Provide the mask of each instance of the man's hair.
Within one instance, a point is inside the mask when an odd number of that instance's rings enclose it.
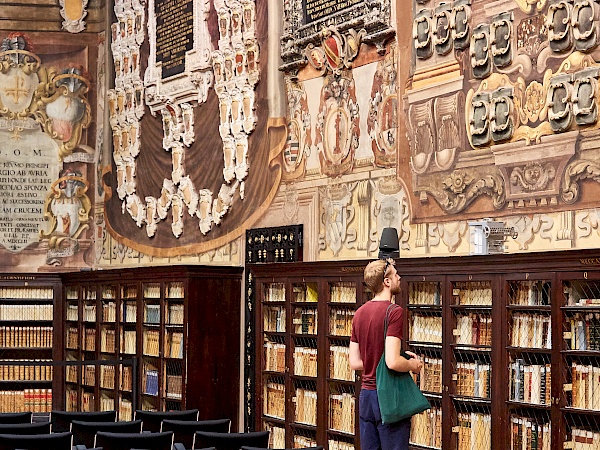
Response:
[[[383,282],[385,277],[384,268],[388,272],[390,267],[396,264],[392,259],[386,260],[379,259],[371,262],[365,267],[364,272],[364,281],[366,285],[371,291],[374,295],[380,293],[383,289]]]

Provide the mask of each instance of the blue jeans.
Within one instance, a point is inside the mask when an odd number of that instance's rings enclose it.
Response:
[[[360,391],[359,404],[360,440],[361,450],[407,450],[409,445],[411,419],[408,418],[396,423],[388,424],[382,424],[377,394],[377,390],[367,390],[363,389]]]

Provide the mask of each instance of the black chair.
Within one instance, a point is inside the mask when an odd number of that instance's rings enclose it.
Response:
[[[40,423],[28,423],[6,424],[0,424],[0,434],[33,435],[50,434],[50,422],[42,422]]]
[[[269,432],[267,431],[240,433],[222,433],[198,431],[195,434],[194,449],[202,449],[210,447],[214,447],[218,450],[238,450],[243,446],[266,448],[268,446]]]
[[[283,450],[323,450],[323,446],[317,446],[313,447],[306,447],[291,449],[292,448],[280,449]],[[264,448],[246,446],[243,446],[242,445],[241,450],[272,450],[274,449]]]
[[[164,419],[162,422],[162,426],[161,431],[174,431],[174,444],[175,450],[190,450],[193,446],[195,431],[205,431],[227,433],[230,431],[231,420],[227,419],[208,420],[200,421],[188,421]]]
[[[73,446],[79,450],[85,448],[93,448],[94,444],[95,436],[98,431],[103,431],[117,433],[126,433],[130,434],[135,433],[141,433],[142,420],[122,422],[88,422],[76,420],[73,420],[71,424],[71,431],[73,435]]]
[[[129,450],[133,448],[149,450],[171,450],[173,443],[173,432],[155,433],[117,433],[97,431],[94,447],[101,447],[105,450]]]
[[[19,449],[36,450],[71,450],[72,446],[72,435],[69,431],[64,433],[33,435],[0,434],[0,450],[15,450]]]
[[[33,416],[32,412],[21,412],[17,413],[0,413],[0,424],[8,424],[27,423],[31,423]]]
[[[143,431],[160,432],[161,428],[161,424],[164,419],[192,421],[197,421],[199,410],[197,409],[190,409],[192,410],[157,412],[153,411],[137,410],[135,412],[135,420],[142,420],[143,424],[142,427]]]
[[[93,412],[69,412],[54,410],[50,414],[50,422],[52,425],[52,432],[55,433],[70,431],[71,423],[74,420],[93,422],[116,422],[116,410]]]

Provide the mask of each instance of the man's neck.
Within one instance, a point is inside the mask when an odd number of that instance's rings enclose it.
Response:
[[[374,296],[372,300],[373,301],[385,301],[390,302],[393,296],[390,291],[382,291]]]

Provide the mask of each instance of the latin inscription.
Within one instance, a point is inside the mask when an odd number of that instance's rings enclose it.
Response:
[[[305,19],[305,24],[308,24],[314,21],[324,18],[351,7],[359,3],[364,0],[303,0],[304,15]]]
[[[185,72],[185,53],[193,48],[193,32],[194,28],[193,13],[193,0],[155,0],[156,29],[156,60],[162,62],[162,79]]]

